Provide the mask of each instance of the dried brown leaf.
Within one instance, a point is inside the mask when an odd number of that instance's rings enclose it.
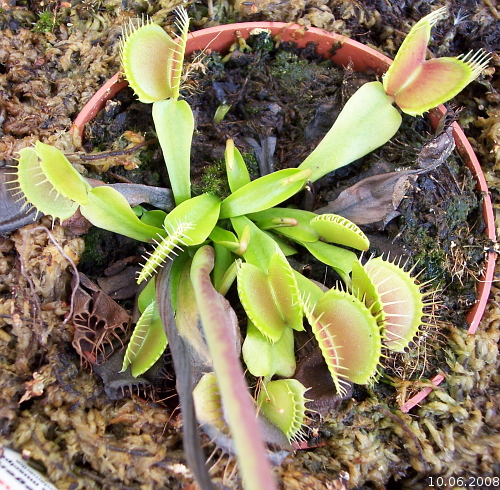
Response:
[[[72,321],[75,328],[74,338],[72,343],[74,348],[82,358],[94,363],[101,363],[112,353],[113,340],[121,340],[121,336],[127,331],[130,319],[128,313],[84,275],[80,273],[79,278],[80,282],[77,286],[75,279],[72,286],[77,288],[74,294],[74,312]],[[105,347],[110,347],[110,353]]]
[[[381,222],[385,225],[399,214],[397,209],[407,190],[415,182],[417,171],[409,170],[405,170],[376,175],[368,177],[341,192],[337,198],[326,206],[317,210],[317,214],[331,213],[340,215],[359,225]]]

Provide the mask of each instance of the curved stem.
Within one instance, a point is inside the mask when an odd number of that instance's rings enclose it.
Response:
[[[225,413],[235,446],[244,486],[248,490],[276,490],[276,484],[272,476],[272,468],[266,454],[266,449],[257,419],[256,407],[249,393],[243,370],[232,338],[230,321],[223,303],[224,299],[213,287],[210,276],[214,263],[214,249],[209,246],[203,246],[195,254],[191,269],[191,277],[206,339],[213,362]]]

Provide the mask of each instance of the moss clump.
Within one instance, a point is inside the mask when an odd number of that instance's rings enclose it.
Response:
[[[306,59],[301,59],[297,54],[286,51],[277,53],[270,72],[284,90],[292,94],[300,93],[304,93],[304,84],[308,86],[308,83],[316,80],[325,75],[325,70],[329,71],[325,63],[311,63]],[[334,73],[336,70],[332,70]]]
[[[49,11],[44,11],[39,14],[38,21],[34,24],[33,29],[34,32],[52,32],[55,28],[57,24],[57,18],[55,14]]]
[[[259,175],[259,166],[258,161],[254,153],[250,152],[251,153],[244,153],[243,152],[242,157],[245,162],[249,172],[252,175]]]
[[[225,167],[225,162],[222,160],[218,160],[213,164],[205,167],[201,176],[197,181],[197,183],[192,186],[192,191],[193,195],[199,195],[205,193],[211,193],[222,199],[226,198],[230,193],[229,185],[227,179]]]

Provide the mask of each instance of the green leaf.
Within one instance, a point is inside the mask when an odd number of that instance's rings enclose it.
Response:
[[[183,100],[169,99],[153,103],[153,119],[167,169],[176,205],[190,198],[191,194],[190,171],[190,157],[192,137],[194,129],[194,119],[192,111],[187,102]]]
[[[159,25],[148,23],[136,29],[131,25],[121,44],[121,61],[125,77],[141,102],[149,103],[170,98],[176,99],[179,95],[180,81],[189,24],[189,19],[184,9],[179,9],[177,25],[181,33],[180,37],[176,43]]]
[[[198,245],[205,241],[214,228],[219,216],[220,201],[216,196],[209,194],[203,194],[188,200],[184,201],[170,212],[166,217],[164,221],[164,227],[168,235],[158,243],[153,253],[150,254],[138,277],[138,284],[153,274],[163,263],[167,259],[171,259],[173,255],[177,255],[177,251],[183,250],[183,247]]]
[[[285,208],[275,207],[260,212],[248,214],[249,218],[256,222],[257,226],[262,229],[269,229],[273,220],[279,220],[284,218],[288,219],[292,219],[296,221],[296,226],[275,227],[272,231],[301,242],[313,242],[318,240],[319,236],[310,224],[311,220],[317,217],[315,213],[293,208]]]
[[[149,242],[157,238],[164,235],[164,230],[143,223],[135,214],[123,195],[113,188],[108,186],[100,186],[90,190],[88,194],[88,203],[85,205],[81,205],[80,210],[83,216],[89,220],[92,224],[101,228],[130,237],[137,240]]]
[[[165,218],[164,225],[166,229],[173,228],[179,223],[187,223],[191,224],[191,228],[186,232],[185,237],[188,242],[187,245],[197,245],[205,241],[213,230],[219,218],[219,210],[222,202],[214,195],[210,194],[203,194],[183,202],[171,211]]]
[[[236,253],[240,248],[240,242],[235,234],[216,225],[208,237],[215,243],[223,246],[229,250]]]
[[[239,241],[234,233],[219,226],[215,226],[209,235],[211,240],[216,243],[220,243],[233,242],[239,246]]]
[[[37,152],[34,148],[24,148],[19,151],[20,159],[17,167],[16,188],[14,189],[14,195],[21,195],[20,199],[25,198],[26,202],[23,207],[30,205],[34,207],[39,211],[54,218],[59,218],[61,221],[70,218],[77,210],[79,205],[74,201],[67,198],[56,190],[52,184],[46,177],[42,170]]]
[[[267,272],[272,255],[277,251],[277,243],[267,234],[261,230],[251,221],[245,216],[238,216],[240,217],[231,218],[231,222],[240,240],[241,240],[246,230],[250,229],[250,237],[248,241],[248,246],[246,250],[243,254],[243,257],[247,263],[250,263],[260,268],[264,271]]]
[[[227,291],[236,278],[236,269],[233,271],[229,271],[230,267],[235,263],[234,257],[230,250],[223,245],[219,245],[218,243],[214,243],[213,245],[215,252],[215,260],[213,274],[212,273],[214,286],[217,291],[223,295],[225,295]]]
[[[297,250],[291,246],[280,236],[272,232],[264,231],[264,233],[272,239],[278,246],[282,253],[286,256],[288,256],[293,255],[297,253]]]
[[[348,283],[350,282],[349,277],[354,262],[357,261],[357,255],[352,251],[320,241],[312,243],[303,242],[302,244],[312,255],[325,264],[331,267]]]
[[[170,277],[169,281],[170,283],[170,300],[174,314],[178,309],[178,294],[185,267],[190,267],[191,262],[191,258],[189,254],[189,250],[181,253],[173,259],[170,269],[169,275]],[[189,266],[185,265],[189,263]]]
[[[320,214],[310,221],[310,225],[319,236],[326,241],[348,246],[356,249],[365,251],[369,249],[370,243],[368,239],[361,229],[355,224],[349,220],[341,216],[333,214]]]
[[[297,169],[284,169],[259,178],[245,185],[234,192],[223,201],[221,207],[221,219],[226,218],[239,216],[263,210],[274,206],[282,202],[300,191],[304,186],[310,174],[308,170],[304,171]]]
[[[402,119],[399,113],[392,105],[392,99],[387,96],[381,82],[372,82],[362,85],[347,102],[334,124],[316,148],[299,167],[299,169],[310,169],[312,173],[310,180],[314,182],[324,175],[358,159],[386,143],[399,129]]]
[[[381,256],[370,260],[363,266],[370,281],[374,286],[377,293],[376,300],[382,305],[385,333],[384,343],[390,349],[397,352],[403,352],[410,342],[416,335],[424,317],[424,296],[418,284],[412,276],[396,263],[386,261]],[[358,281],[357,284],[361,291],[373,294],[363,281]]]
[[[88,193],[92,188],[90,185],[71,164],[61,151],[54,147],[37,141],[35,148],[40,160],[40,165],[46,177],[51,183],[57,192],[61,194],[67,198],[77,202],[82,205],[87,203]]]
[[[275,252],[270,261],[268,273],[268,279],[271,289],[274,301],[285,323],[294,330],[300,331],[304,330],[303,321],[303,315],[298,286],[292,269],[286,258],[279,252]]]
[[[333,370],[353,383],[360,384],[368,383],[374,376],[380,360],[382,346],[380,329],[371,312],[360,299],[346,292],[335,289],[331,289],[322,296],[314,309],[314,315],[317,320],[312,328],[326,362],[331,372]],[[334,355],[332,356],[332,347],[334,347]]]
[[[257,403],[265,416],[282,430],[289,440],[300,440],[303,436],[301,429],[305,419],[306,403],[305,393],[307,390],[298,380],[292,379],[285,379],[283,380],[270,381],[264,384],[257,399]]]
[[[247,167],[239,151],[235,145],[233,139],[228,139],[226,143],[225,157],[226,171],[231,192],[234,192],[251,181]]]
[[[145,310],[137,323],[127,348],[122,368],[122,373],[130,364],[132,376],[136,377],[142,374],[150,368],[162,355],[167,345],[167,338],[159,314],[155,301],[153,301]]]
[[[324,293],[328,289],[324,285],[311,280],[307,278],[294,269],[294,273],[300,293],[301,303],[303,308],[309,304],[316,304],[320,300]]]
[[[225,420],[220,393],[218,388],[216,375],[213,373],[205,373],[200,379],[193,391],[193,398],[198,422],[203,426],[209,425],[215,427],[220,434],[229,435],[229,430]]]
[[[144,288],[139,295],[137,299],[137,306],[140,313],[144,313],[145,309],[156,299],[155,276],[149,280]]]
[[[358,259],[358,260],[353,263],[350,289],[352,294],[358,298],[362,298],[365,304],[371,311],[375,317],[379,325],[383,325],[385,321],[385,314],[383,310],[381,299],[375,285],[369,275],[367,270]]]
[[[288,326],[274,300],[273,293],[267,274],[257,267],[248,263],[242,263],[237,274],[238,295],[250,321],[255,325],[266,338],[273,342],[277,342],[281,337],[286,327]]]
[[[164,221],[167,214],[164,210],[153,210],[145,211],[140,217],[141,221],[146,224],[152,226],[160,228],[163,226]]]
[[[296,366],[293,329],[289,328],[285,329],[281,337],[277,342],[273,343],[268,340],[251,321],[249,321],[245,338],[242,349],[243,358],[249,372],[254,376],[271,378],[274,374],[282,377],[292,377],[295,371]]]
[[[274,342],[278,341],[286,327],[290,327],[296,330],[303,330],[303,313],[296,279],[288,262],[281,252],[276,251],[270,259],[268,273],[249,263],[241,263],[238,272],[238,294],[248,317],[264,336]]]

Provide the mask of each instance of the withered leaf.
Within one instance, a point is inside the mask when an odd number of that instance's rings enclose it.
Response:
[[[46,385],[49,384],[51,373],[50,369],[43,369],[40,371],[33,373],[33,378],[29,381],[25,382],[24,385],[26,390],[25,392],[19,401],[19,405],[20,404],[34,397],[42,396]]]
[[[413,186],[419,174],[433,170],[446,161],[455,147],[452,125],[447,125],[441,132],[427,142],[421,149],[417,158],[418,170],[404,170],[379,174],[365,178],[341,192],[337,198],[326,206],[317,210],[317,214],[331,213],[338,214],[359,225],[364,225],[381,222],[384,226],[400,214],[397,210],[408,189]]]
[[[128,313],[83,274],[79,273],[79,285],[74,277],[72,287],[77,289],[74,291],[73,306],[74,310],[72,322],[75,329],[72,345],[82,358],[94,364],[98,364],[104,361],[111,353],[113,349],[113,341],[118,339],[121,343],[121,336],[127,331],[130,319]]]
[[[418,171],[410,170],[401,170],[367,177],[341,192],[337,199],[328,203],[328,205],[317,210],[317,214],[331,213],[340,215],[359,225],[381,222],[385,225],[399,214],[397,209],[408,188],[413,185],[417,177]]]
[[[429,171],[444,163],[451,154],[455,147],[455,141],[453,135],[453,129],[452,125],[448,125],[445,129],[432,139],[425,144],[420,151],[417,160],[418,166],[422,169]]]
[[[101,277],[97,279],[99,285],[105,293],[115,300],[121,300],[134,297],[137,292],[138,287],[136,279],[137,275],[140,270],[140,266],[129,266],[109,277]]]

